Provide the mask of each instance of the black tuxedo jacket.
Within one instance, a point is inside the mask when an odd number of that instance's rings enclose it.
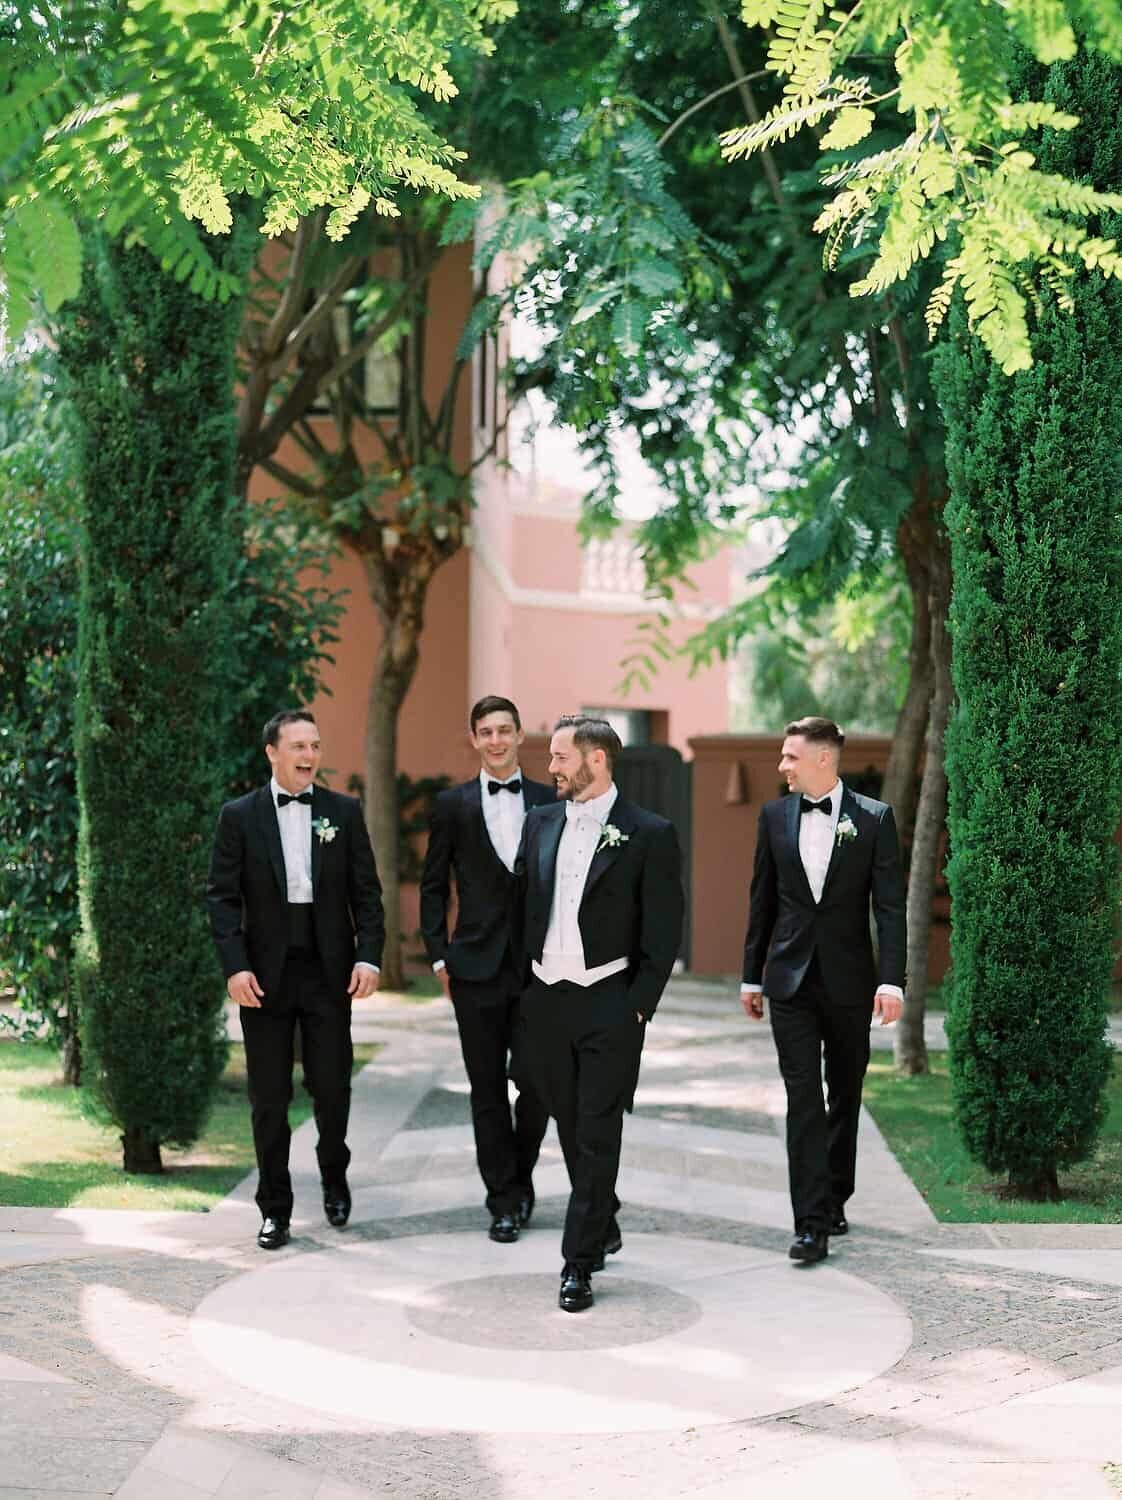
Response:
[[[793,793],[764,805],[760,814],[742,978],[745,983],[762,984],[767,997],[783,1001],[796,993],[816,950],[826,988],[834,1001],[871,1004],[878,982],[904,987],[906,959],[905,897],[893,811],[887,804],[854,793],[845,787],[839,821],[848,814],[857,831],[855,838],[834,842],[820,903],[815,904],[799,853],[800,796]],[[874,957],[869,922],[871,900],[879,941],[879,975]]]
[[[487,981],[498,973],[511,942],[511,913],[515,880],[494,849],[486,825],[479,776],[465,783],[442,791],[435,800],[420,888],[420,923],[430,963],[444,960],[452,977],[477,982]],[[555,788],[522,777],[522,794],[525,810],[556,801]],[[458,906],[456,926],[449,942],[448,911],[452,876],[456,883]]]
[[[628,960],[626,979],[629,1002],[648,1019],[654,1014],[680,949],[684,910],[680,847],[672,823],[618,796],[607,821],[626,835],[626,843],[598,849],[590,866],[579,911],[579,923],[586,966],[593,967],[625,956]],[[565,823],[564,801],[528,812],[515,871],[519,888],[515,911],[516,942],[525,983],[531,978],[531,961],[542,957],[551,913],[558,850]]]
[[[219,815],[206,892],[211,929],[225,977],[251,969],[265,992],[264,1007],[277,995],[288,939],[286,875],[277,813],[269,785],[224,805]],[[317,786],[313,787],[312,820],[313,918],[320,957],[331,990],[345,995],[356,960],[380,966],[384,939],[384,921],[380,883],[360,804],[353,798]],[[323,817],[338,831],[330,841],[320,839],[313,826]]]

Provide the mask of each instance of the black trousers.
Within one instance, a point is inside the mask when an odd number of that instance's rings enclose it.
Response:
[[[278,994],[259,1009],[239,1009],[245,1048],[254,1140],[259,1177],[256,1200],[263,1216],[288,1220],[292,1214],[293,1197],[289,1167],[290,1130],[287,1111],[292,1098],[295,1037],[299,1027],[304,1082],[313,1100],[318,1133],[317,1158],[324,1186],[343,1186],[350,1155],[346,1142],[353,1057],[350,1026],[351,1009],[349,996],[330,992],[319,958],[313,954],[289,952],[283,969]]]
[[[787,1097],[787,1147],[790,1190],[796,1232],[825,1232],[834,1213],[842,1209],[854,1191],[857,1141],[862,1085],[869,1058],[872,998],[858,1004],[839,1004],[828,996],[816,954],[798,990],[790,1000],[769,1002],[773,1034]],[[826,1098],[822,1088],[823,1055],[825,1059]]]
[[[520,1053],[520,983],[509,959],[493,979],[475,982],[451,977],[451,989],[465,1067],[471,1088],[471,1107],[478,1167],[486,1189],[486,1205],[492,1216],[516,1212],[522,1200],[534,1201],[532,1175],[548,1123],[548,1113],[526,1072]],[[507,1077],[515,1081],[517,1092],[512,1118]]]
[[[630,1109],[638,1077],[645,1028],[628,997],[625,975],[621,973],[586,988],[565,981],[548,986],[535,979],[524,997],[528,1052],[538,1085],[550,1114],[555,1118],[571,1185],[562,1243],[563,1260],[588,1268],[599,1255],[620,1201],[616,1195],[624,1111]]]

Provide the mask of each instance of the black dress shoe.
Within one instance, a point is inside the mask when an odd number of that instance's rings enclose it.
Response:
[[[345,1183],[341,1186],[324,1187],[324,1210],[328,1223],[333,1227],[341,1229],[348,1223],[351,1210],[351,1195]]]
[[[828,1239],[825,1231],[806,1231],[797,1235],[789,1250],[789,1257],[793,1260],[805,1263],[812,1263],[825,1259],[828,1254]]]
[[[583,1311],[592,1305],[594,1300],[589,1272],[574,1263],[566,1263],[563,1269],[559,1297],[559,1305],[562,1310],[573,1313]]]
[[[534,1200],[528,1196],[519,1200],[516,1217],[519,1228],[527,1228],[532,1216],[534,1205]]]
[[[273,1217],[267,1215],[264,1219],[257,1236],[257,1245],[264,1250],[276,1250],[288,1243],[290,1238],[289,1221]]]
[[[506,1244],[516,1242],[519,1236],[519,1225],[513,1214],[505,1213],[494,1218],[489,1230],[489,1238],[493,1241]]]
[[[843,1211],[839,1210],[833,1214],[828,1230],[829,1236],[842,1236],[847,1234],[849,1227]]]

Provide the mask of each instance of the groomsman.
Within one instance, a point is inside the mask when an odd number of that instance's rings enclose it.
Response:
[[[845,737],[833,720],[808,716],[786,726],[779,767],[791,794],[767,803],[760,812],[743,970],[741,1000],[750,1019],[762,1020],[764,993],[769,1001],[773,1034],[787,1095],[787,1151],[795,1233],[790,1259],[815,1263],[828,1255],[828,1237],[848,1233],[844,1208],[853,1191],[862,1085],[869,1058],[869,1025],[874,1015],[885,1025],[897,1020],[902,1007],[906,954],[905,896],[893,812],[887,804],[851,792],[837,775]],[[870,901],[878,933],[879,961],[874,959],[869,923]],[[828,1096],[823,1100],[822,1057]]]
[[[206,892],[211,927],[230,998],[240,1006],[259,1180],[256,1199],[264,1219],[256,1241],[262,1249],[276,1250],[288,1242],[293,1197],[289,1168],[288,1108],[292,1093],[295,1031],[300,1029],[304,1082],[313,1098],[318,1134],[317,1152],[326,1218],[334,1228],[345,1227],[352,1207],[346,1172],[351,1157],[346,1142],[353,1057],[350,1028],[352,998],[364,998],[377,989],[384,937],[381,888],[361,808],[356,800],[314,784],[321,758],[320,735],[311,713],[296,709],[276,714],[264,727],[264,750],[273,772],[269,784],[223,806],[219,815]]]
[[[521,985],[511,946],[511,908],[514,889],[513,870],[526,810],[556,799],[552,788],[522,775],[517,758],[524,736],[517,707],[507,698],[487,695],[472,707],[469,720],[472,745],[480,758],[481,772],[466,783],[441,792],[436,799],[421,883],[420,921],[428,956],[454,1008],[468,1078],[478,1166],[485,1186],[492,1241],[512,1243],[529,1223],[534,1203],[532,1176],[549,1117],[535,1091],[520,1072],[516,1053]],[[453,878],[458,898],[456,925],[449,941],[448,918]],[[518,1090],[512,1117],[507,1074],[515,1079]]]
[[[679,950],[684,911],[679,844],[672,823],[621,798],[612,776],[621,741],[605,720],[567,715],[559,720],[550,743],[550,768],[560,802],[532,810],[527,818],[517,865],[520,893],[516,916],[528,990],[523,1001],[530,1058],[550,1112],[555,1117],[571,1184],[562,1245],[563,1264],[559,1306],[577,1313],[592,1305],[591,1273],[603,1268],[605,1254],[621,1249],[616,1191],[623,1115],[633,1102],[646,1024],[653,1016]]]

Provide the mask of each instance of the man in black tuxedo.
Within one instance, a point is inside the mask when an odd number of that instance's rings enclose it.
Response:
[[[786,726],[779,767],[791,795],[767,803],[760,813],[743,969],[742,1002],[750,1019],[762,1020],[764,992],[770,1004],[772,1029],[787,1094],[787,1150],[795,1235],[789,1256],[799,1262],[816,1262],[828,1255],[828,1237],[848,1232],[844,1209],[853,1192],[862,1083],[869,1059],[869,1027],[874,1014],[886,1025],[897,1020],[902,1006],[906,958],[905,896],[893,812],[887,804],[851,792],[837,777],[844,736],[833,720],[809,716]],[[870,901],[878,932],[879,962],[874,959],[869,923]],[[821,1090],[824,1053],[828,1099]]]
[[[571,1186],[562,1244],[563,1265],[559,1304],[574,1313],[592,1305],[591,1275],[621,1246],[616,1193],[623,1115],[633,1102],[646,1024],[652,1018],[679,951],[684,911],[680,850],[673,824],[619,797],[611,772],[622,744],[605,720],[568,715],[559,720],[550,744],[550,768],[560,801],[528,813],[516,869],[520,889],[515,921],[528,989],[523,1001],[529,1052],[538,1084],[558,1128]]]
[[[351,1158],[346,1142],[353,1057],[350,1030],[351,998],[364,998],[377,990],[384,935],[381,887],[360,806],[355,799],[313,785],[321,756],[319,733],[310,712],[295,710],[276,714],[264,728],[264,749],[273,771],[270,784],[224,805],[219,815],[206,892],[211,928],[231,999],[240,1006],[259,1180],[256,1199],[264,1220],[257,1241],[262,1249],[278,1249],[288,1241],[293,1199],[288,1161],[295,1029],[300,1027],[304,1081],[313,1099],[318,1133],[317,1154],[328,1221],[337,1229],[346,1226],[352,1205],[345,1171]]]
[[[513,1052],[518,1033],[521,985],[511,947],[511,909],[514,887],[513,870],[526,809],[555,800],[552,788],[522,775],[517,761],[524,736],[517,707],[509,699],[491,695],[473,705],[469,719],[472,744],[481,759],[481,773],[464,784],[442,791],[436,799],[420,889],[421,926],[428,956],[454,1008],[468,1078],[477,1158],[491,1220],[490,1239],[512,1244],[530,1221],[534,1202],[532,1176],[549,1117]],[[455,929],[449,942],[448,917],[453,877],[459,902]],[[507,1074],[515,1079],[518,1090],[512,1120]]]

